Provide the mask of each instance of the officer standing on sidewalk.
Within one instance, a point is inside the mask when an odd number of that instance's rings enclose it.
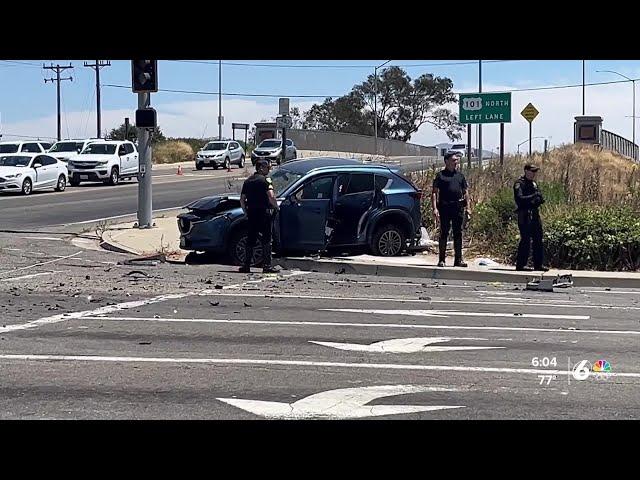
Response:
[[[517,180],[514,185],[514,198],[517,206],[518,224],[520,235],[516,265],[516,271],[532,271],[527,266],[531,243],[533,247],[533,254],[534,270],[543,271],[550,270],[543,265],[543,230],[538,208],[544,203],[544,199],[535,180],[539,167],[528,163],[524,167],[524,175]]]
[[[468,185],[465,177],[458,169],[460,154],[454,151],[449,151],[444,155],[445,168],[439,172],[434,179],[432,193],[432,204],[435,220],[440,223],[439,256],[439,267],[445,267],[446,249],[447,241],[450,229],[453,228],[454,251],[455,252],[454,267],[468,267],[462,257],[462,230],[465,217],[469,215],[468,204],[469,206]]]
[[[248,236],[245,248],[245,258],[244,265],[239,269],[239,273],[250,273],[251,262],[253,251],[259,233],[261,237],[263,254],[263,273],[277,273],[276,269],[271,266],[272,217],[279,210],[271,180],[268,176],[271,166],[268,160],[261,159],[256,162],[256,173],[247,178],[243,184],[240,201],[242,209],[248,219]]]

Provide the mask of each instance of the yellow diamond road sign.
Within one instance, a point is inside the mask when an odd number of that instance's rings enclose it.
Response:
[[[539,111],[533,106],[534,105],[530,103],[522,110],[521,115],[530,123],[536,118],[539,113]]]

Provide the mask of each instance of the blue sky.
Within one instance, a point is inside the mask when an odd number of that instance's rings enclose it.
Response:
[[[291,95],[291,104],[305,110],[325,96],[344,94],[373,71],[371,67],[387,60],[292,61],[288,60],[226,61],[251,65],[223,65],[223,93]],[[51,72],[42,70],[42,60],[0,61],[0,106],[3,140],[12,139],[8,134],[56,137],[56,83],[44,83],[43,79],[52,77]],[[581,114],[582,88],[513,93],[512,124],[506,126],[507,150],[513,151],[528,134],[528,124],[518,115],[523,106],[532,101],[541,113],[534,123],[534,136],[546,136],[553,145],[572,141],[573,116]],[[483,91],[575,84],[582,83],[582,62],[578,60],[564,61],[512,61],[483,63]],[[158,111],[159,124],[167,136],[217,136],[217,96],[194,95],[160,92],[153,95],[153,105]],[[62,136],[82,137],[95,135],[95,78],[93,69],[82,66],[85,60],[72,60],[73,70],[64,72],[64,76],[72,75],[74,80],[62,82],[63,111]],[[605,128],[631,139],[632,122],[631,87],[630,82],[587,87],[586,113],[605,117]],[[103,131],[118,125],[126,115],[132,118],[137,104],[136,97],[130,90],[105,86],[111,84],[130,86],[130,60],[111,60],[112,66],[101,70]],[[205,91],[218,91],[218,71],[217,60],[209,60],[213,64],[159,61],[159,88]],[[478,79],[477,60],[400,60],[389,65],[430,64],[405,68],[413,78],[425,73],[447,76],[453,80],[455,92],[476,92]],[[278,98],[227,97],[223,98],[224,134],[230,135],[230,122],[253,122],[276,115]],[[586,64],[586,83],[616,81],[622,78],[596,70],[614,70],[633,78],[640,76],[640,61],[603,61],[589,60]],[[434,144],[447,140],[445,135],[426,125],[411,138],[413,143]],[[491,149],[498,145],[497,126],[484,128],[484,148]],[[69,65],[69,60],[46,60],[46,64]],[[306,65],[310,67],[280,68],[273,65]],[[293,98],[294,95],[319,95],[319,98]],[[329,68],[336,65],[350,68]],[[256,64],[269,64],[265,68]]]

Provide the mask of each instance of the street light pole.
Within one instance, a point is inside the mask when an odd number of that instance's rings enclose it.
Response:
[[[635,131],[636,131],[636,109],[635,86],[635,79],[632,79],[625,75],[615,71],[606,70],[602,71],[598,70],[597,73],[610,73],[615,74],[631,82],[632,82],[633,93],[632,94],[632,104],[633,102],[632,108],[633,112],[632,117],[633,124],[632,133],[632,140],[634,147],[634,159],[638,160],[637,159],[635,151],[636,139]]]
[[[377,74],[378,69],[382,67],[392,60],[389,60],[378,66],[374,67],[374,155],[378,155],[377,138],[378,140],[377,121],[378,117],[377,116],[377,97],[378,93],[377,88],[377,83],[378,85],[377,79],[378,75]]]

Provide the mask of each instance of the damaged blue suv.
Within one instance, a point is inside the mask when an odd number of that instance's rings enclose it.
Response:
[[[403,176],[399,169],[382,165],[363,164],[355,160],[319,157],[289,162],[272,171],[270,176],[281,209],[274,222],[273,243],[276,254],[323,252],[335,249],[348,250],[357,247],[368,247],[373,254],[383,256],[396,256],[405,251],[421,250],[418,246],[421,229],[420,203],[422,192]],[[181,249],[227,255],[237,265],[243,264],[245,243],[247,238],[247,220],[240,206],[239,195],[216,195],[202,198],[186,206],[189,212],[178,215],[178,227],[180,231],[180,245]],[[262,255],[259,241],[254,250],[253,264],[260,264]]]

